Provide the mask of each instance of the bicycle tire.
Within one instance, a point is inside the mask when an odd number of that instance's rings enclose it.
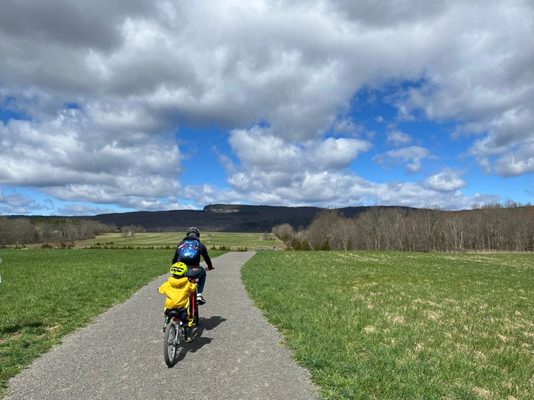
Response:
[[[174,366],[176,364],[178,356],[178,346],[180,338],[180,334],[179,329],[174,321],[171,319],[166,326],[164,337],[164,359],[167,366],[170,367]],[[178,329],[178,335],[176,334]]]

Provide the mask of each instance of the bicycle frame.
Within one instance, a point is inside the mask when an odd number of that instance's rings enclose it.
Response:
[[[197,290],[195,290],[195,292],[191,294],[190,295],[189,307],[190,315],[193,319],[193,325],[198,326],[199,324],[199,315],[197,299]],[[197,283],[197,279],[194,278],[189,280],[193,283]]]

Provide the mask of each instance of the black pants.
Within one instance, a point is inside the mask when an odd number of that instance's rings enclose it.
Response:
[[[204,268],[200,267],[188,267],[188,271],[186,272],[185,276],[189,278],[198,279],[197,284],[197,292],[202,294],[206,279],[206,272]]]

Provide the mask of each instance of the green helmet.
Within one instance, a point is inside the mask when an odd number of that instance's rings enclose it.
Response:
[[[187,265],[185,263],[181,262],[177,262],[173,264],[170,269],[170,273],[174,276],[180,276],[178,277],[184,276],[188,269]]]

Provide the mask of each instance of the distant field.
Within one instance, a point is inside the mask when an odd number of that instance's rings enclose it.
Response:
[[[37,249],[25,250],[1,249],[0,257],[0,399],[6,388],[7,380],[29,364],[33,359],[59,342],[61,337],[77,328],[86,324],[94,317],[113,305],[124,301],[142,286],[156,277],[167,272],[172,256],[172,250],[77,250],[43,250]],[[211,250],[210,254],[213,258],[222,252]]]
[[[250,233],[205,232],[202,232],[201,239],[203,243],[207,246],[208,250],[214,248],[218,249],[223,247],[229,250],[241,250],[245,249],[252,250],[275,249],[281,249],[285,248],[284,244],[272,234]],[[163,233],[136,233],[134,237],[124,237],[119,233],[114,233],[101,235],[93,239],[77,242],[78,247],[86,247],[95,246],[120,248],[123,247],[151,247],[174,248],[184,235],[174,232],[167,232]]]
[[[244,268],[242,274],[246,286],[256,303],[263,309],[269,320],[280,329],[299,362],[310,371],[325,399],[534,399],[534,256],[530,254],[438,254],[351,252],[265,252],[256,255]]]

